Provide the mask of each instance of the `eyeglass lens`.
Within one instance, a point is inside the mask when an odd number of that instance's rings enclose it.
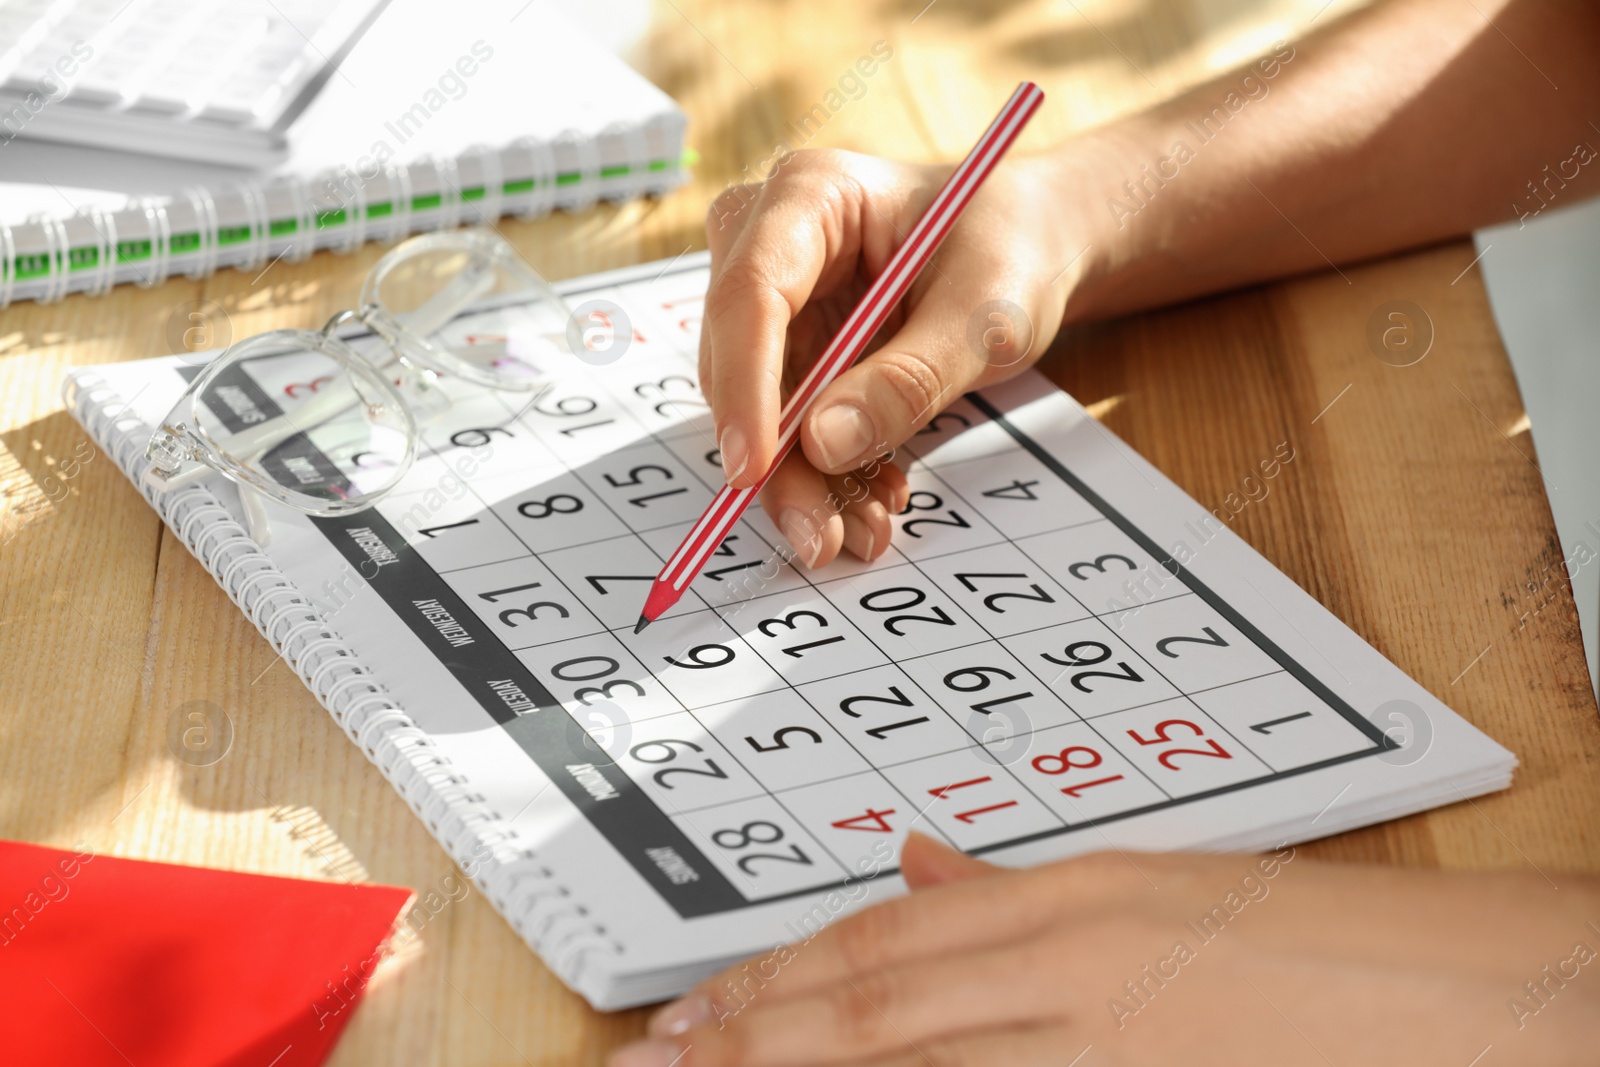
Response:
[[[464,246],[424,247],[402,257],[376,276],[366,295],[405,330],[400,342],[415,361],[478,383],[502,388],[526,389],[547,378],[555,368],[565,320],[558,300],[514,254],[495,254],[489,245],[473,243]],[[449,330],[449,324],[469,306],[485,304],[512,304],[514,319],[543,327],[503,332]]]
[[[276,498],[318,511],[334,507],[363,505],[395,484],[408,466],[414,444],[415,423],[374,371],[358,362],[345,362],[311,346],[258,345],[261,355],[250,352],[251,339],[195,398],[193,415],[196,427],[241,474]]]

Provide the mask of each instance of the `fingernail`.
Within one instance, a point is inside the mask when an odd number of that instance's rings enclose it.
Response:
[[[780,517],[779,525],[797,556],[808,568],[813,566],[819,554],[822,542],[820,532],[804,513],[796,509],[790,508],[785,510]]]
[[[874,428],[871,419],[857,406],[840,402],[822,411],[814,417],[813,430],[824,461],[831,470],[838,470],[853,466],[874,440]]]
[[[608,1067],[670,1067],[683,1054],[677,1046],[669,1042],[651,1039],[627,1045],[616,1051],[609,1060]]]
[[[649,1034],[659,1037],[679,1035],[696,1025],[711,1021],[714,1017],[711,1001],[705,994],[692,993],[664,1007],[649,1020],[647,1029]]]
[[[747,466],[749,458],[748,442],[743,432],[738,426],[730,424],[723,429],[718,440],[718,445],[726,481],[731,483]]]
[[[875,537],[869,524],[855,515],[846,513],[842,517],[844,528],[844,541],[847,548],[860,559],[868,562],[872,561],[875,544]]]

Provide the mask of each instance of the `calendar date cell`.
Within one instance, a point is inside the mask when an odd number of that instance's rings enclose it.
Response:
[[[1272,770],[1192,702],[1186,699],[1177,699],[1110,715],[1094,720],[1094,728],[1168,794],[1180,797],[1270,775]]]
[[[507,648],[515,650],[600,631],[604,627],[542,562],[532,556],[453,571],[444,578]]]
[[[554,697],[581,722],[596,718],[612,723],[620,717],[631,722],[683,711],[683,707],[637,659],[611,633],[597,633],[590,636],[531,647],[516,654]]]
[[[1024,784],[1070,826],[1166,802],[1170,798],[1089,724],[1075,723],[1042,730],[1030,736],[1023,757],[1008,765]]]
[[[1005,639],[1003,643],[1071,708],[1085,718],[1176,696],[1178,691],[1100,621],[1091,619],[1049,628]]]
[[[675,814],[763,794],[762,788],[690,713],[681,713],[633,723],[625,743],[619,740],[606,750],[615,763],[668,814]]]
[[[763,796],[686,814],[673,819],[698,847],[749,900],[760,900],[846,880],[847,872],[811,834],[771,796]]]
[[[975,746],[951,753],[883,769],[886,777],[919,805],[924,817],[965,851],[999,843],[1011,839],[1060,828],[1064,823],[1024,787],[1004,766]]]
[[[913,828],[950,843],[943,833],[926,818],[919,818],[919,809],[877,771],[869,771],[822,783],[784,791],[778,795],[784,805],[809,828],[815,837],[856,877],[867,877],[897,867],[907,833]]]
[[[987,640],[988,636],[943,590],[910,564],[875,569],[854,577],[824,583],[820,587],[834,606],[845,614],[887,655],[898,661]]]
[[[769,596],[721,610],[722,618],[790,684],[801,684],[886,664],[888,658],[840,611],[822,595],[813,591],[807,595],[792,593]]]
[[[1198,596],[1192,594],[1151,603],[1120,616],[1118,634],[1182,691],[1191,693],[1274,672],[1280,669],[1278,663]]]
[[[947,592],[988,632],[997,636],[1006,636],[1087,617],[1091,613],[1049,576],[1044,569],[1011,544],[1000,544],[922,561],[918,567]]]
[[[869,765],[848,743],[793,690],[782,690],[699,708],[695,715],[762,785],[773,792],[868,770]]]
[[[1247,742],[1250,748],[1277,771],[1290,770],[1374,748],[1377,743],[1286,671],[1198,693],[1192,698],[1226,729]]]
[[[938,475],[1007,537],[1016,540],[1065,527],[1103,519],[1103,515],[1084,498],[1031,455],[1020,453],[1008,457],[1003,467],[989,459],[939,466]]]
[[[1117,627],[1119,613],[1135,611],[1154,601],[1188,593],[1189,589],[1111,521],[1103,520],[1029,537],[1018,542],[1018,547],[1045,568],[1061,586],[1083,603],[1094,614],[1107,616],[1111,626]]]
[[[897,666],[885,666],[800,686],[799,691],[812,706],[833,725],[876,767],[956,750],[971,743],[969,736]]]

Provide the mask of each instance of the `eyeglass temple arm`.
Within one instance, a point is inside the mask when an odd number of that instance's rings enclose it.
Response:
[[[332,382],[291,414],[280,415],[232,435],[229,449],[239,461],[252,462],[301,431],[302,424],[315,425],[355,403],[354,391],[346,381]],[[461,309],[494,288],[493,270],[477,267],[456,277],[424,305],[407,314],[394,316],[408,328],[426,336],[453,318]],[[163,479],[170,489],[202,480],[211,470],[204,465],[198,465]],[[393,352],[385,348],[383,358],[370,361],[380,369],[393,360]]]
[[[227,450],[236,460],[249,464],[301,431],[303,423],[313,425],[356,403],[354,391],[347,382],[331,382],[292,414],[277,416],[237,433],[227,435]],[[211,473],[211,468],[202,462],[161,478],[165,487],[174,488],[200,481]]]
[[[417,308],[405,313],[393,314],[394,319],[415,333],[427,337],[458,315],[464,308],[492,290],[496,282],[494,269],[481,265],[475,265],[455,277],[430,299]]]
[[[251,539],[260,547],[266,547],[271,538],[271,526],[267,515],[264,495],[253,489],[241,487],[240,498],[244,514],[246,530]]]

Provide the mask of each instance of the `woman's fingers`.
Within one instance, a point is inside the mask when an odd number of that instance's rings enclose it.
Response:
[[[899,330],[885,345],[840,375],[814,402],[803,423],[801,439],[806,455],[815,466],[827,472],[847,471],[901,444],[994,367],[1020,366],[1033,341],[1027,314],[1001,314],[1017,323],[1009,330],[987,323],[985,311],[1014,308],[1027,297],[995,284],[981,263],[964,265],[953,281],[935,275]]]
[[[718,1017],[673,1034],[686,1052],[684,1064],[753,1067],[798,1067],[890,1059],[924,1044],[971,1033],[1011,1027],[1022,1029],[1042,1025],[1061,1017],[1061,991],[1049,978],[1060,962],[1049,957],[1049,945],[1023,940],[924,958],[915,963],[856,974],[798,996],[770,997],[773,987],[753,990],[748,1001],[722,1006]]]
[[[1083,1058],[1090,1044],[1079,1027],[1057,1023],[1040,1026],[998,1029],[944,1039],[918,1042],[915,1047],[884,1057],[863,1061],[858,1067],[926,1067],[930,1063],[948,1067],[989,1067],[1000,1064],[1010,1067],[1096,1067],[1096,1062]]]
[[[822,566],[836,557],[844,539],[843,521],[838,511],[827,506],[829,493],[826,476],[807,463],[800,453],[791,450],[778,467],[761,492],[761,506],[776,524],[795,554],[795,559],[808,568]]]
[[[729,251],[752,214],[744,208],[756,199],[760,191],[760,185],[747,184],[729,187],[713,201],[707,213],[706,231],[708,248],[711,254],[710,275],[714,279],[721,273]],[[698,345],[698,375],[702,392],[708,404],[715,405],[711,353],[711,335],[709,330],[701,329]]]
[[[918,831],[911,831],[902,847],[900,859],[901,873],[909,888],[914,891],[994,873],[998,867],[958,851]]]
[[[1081,1027],[1059,1022],[1040,1025],[987,1030],[950,1037],[909,1042],[904,1050],[851,1061],[851,1067],[929,1067],[930,1063],[946,1067],[1094,1067],[1103,1061],[1083,1056],[1091,1046]],[[692,1050],[687,1054],[675,1043],[655,1038],[629,1047],[612,1060],[612,1067],[692,1067],[705,1061],[695,1059]]]
[[[831,563],[842,549],[867,562],[877,558],[887,550],[893,531],[893,518],[905,505],[909,490],[904,473],[891,463],[876,463],[867,468],[840,475],[823,475],[796,449],[785,458],[761,492],[761,505],[788,541],[798,560],[810,569]]]
[[[890,321],[899,324],[886,345],[840,375],[802,415],[797,450],[777,466],[761,493],[762,505],[806,566],[823,567],[843,551],[865,560],[882,557],[910,494],[903,473],[893,465],[898,447],[967,389],[1005,378],[1030,362],[1055,328],[1036,332],[1034,325],[1060,321],[1063,297],[1041,282],[1052,244],[1017,219],[1017,188],[1028,186],[1018,168],[1007,167],[975,200],[949,241],[941,263],[934,263]],[[777,427],[785,387],[793,386],[848,316],[871,278],[879,276],[925,201],[933,196],[944,172],[825,150],[788,155],[766,184],[730,188],[714,203],[706,224],[713,259],[700,352],[700,380],[713,412],[725,478],[736,489],[755,485],[771,469],[778,453]]]
[[[740,1012],[753,980],[764,1004],[808,996],[881,970],[912,967],[939,959],[1026,941],[1069,914],[1087,914],[1109,902],[1135,897],[1146,884],[1136,870],[1114,854],[1100,854],[1025,872],[999,870],[879,903],[833,922],[809,940],[729,969],[699,984],[692,992],[660,1011],[650,1022],[650,1033],[664,1036]]]
[[[802,167],[774,178],[762,187],[739,228],[720,256],[714,245],[712,276],[707,292],[702,342],[709,357],[709,398],[715,415],[717,438],[729,484],[740,488],[752,485],[771,465],[776,449],[788,325],[809,300],[829,263],[854,249],[843,250],[844,230],[841,185],[835,176],[812,167]]]
[[[882,503],[892,516],[900,515],[908,505],[910,494],[909,482],[902,468],[892,461],[885,462],[869,466],[863,469],[873,472],[868,483],[874,496]]]

